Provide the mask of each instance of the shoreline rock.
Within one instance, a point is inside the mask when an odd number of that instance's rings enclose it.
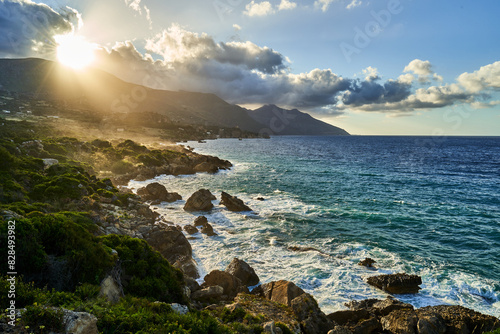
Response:
[[[242,200],[225,192],[221,192],[221,201],[220,203],[226,207],[229,211],[237,212],[252,211],[252,209],[247,206]]]
[[[214,207],[211,201],[217,198],[207,189],[200,189],[191,195],[186,202],[183,208],[186,211],[210,211]]]
[[[374,276],[367,278],[367,283],[382,290],[386,291],[392,294],[413,294],[417,293],[421,289],[419,286],[422,282],[421,277],[417,275],[409,275],[405,273],[398,273],[396,274],[391,274]]]

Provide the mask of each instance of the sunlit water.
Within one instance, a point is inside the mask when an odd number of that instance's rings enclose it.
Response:
[[[187,199],[193,192],[201,188],[209,188],[220,200],[220,192],[225,191],[242,199],[254,210],[254,214],[229,212],[216,201],[214,210],[207,217],[218,234],[216,238],[196,233],[191,241],[202,276],[214,269],[224,269],[235,256],[244,260],[255,268],[262,282],[284,279],[292,281],[314,296],[326,313],[345,308],[344,303],[353,299],[385,298],[386,294],[366,284],[366,277],[377,274],[403,272],[423,276],[422,290],[416,295],[399,295],[398,298],[417,307],[440,304],[457,304],[500,317],[500,138],[444,138],[439,139],[411,137],[353,137],[275,137],[269,140],[259,139],[236,140],[226,139],[203,143],[189,142],[196,152],[214,155],[232,161],[234,168],[214,175],[202,174],[187,176],[162,176],[154,179]],[[155,206],[167,220],[180,225],[191,224],[197,215],[182,211],[183,201]],[[377,270],[371,270],[356,264],[366,257],[375,258]],[[288,250],[288,246],[314,247],[323,252],[295,252]],[[135,189],[149,182],[133,182],[129,185]],[[265,201],[256,200],[261,196]]]

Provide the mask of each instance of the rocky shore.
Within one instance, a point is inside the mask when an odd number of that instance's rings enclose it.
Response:
[[[213,201],[218,200],[228,211],[247,212],[253,210],[240,199],[228,193],[213,193],[208,189],[200,189],[187,198],[183,209],[198,214],[192,223],[182,227],[155,212],[152,206],[183,199],[180,195],[153,181],[134,194],[124,186],[131,180],[149,180],[160,174],[176,175],[203,172],[213,173],[231,167],[231,162],[195,153],[186,148],[152,149],[128,140],[116,143],[99,140],[84,142],[73,138],[35,139],[29,129],[15,128],[23,136],[17,141],[0,137],[1,215],[2,236],[6,235],[7,221],[17,221],[19,261],[18,303],[25,306],[12,311],[21,324],[14,326],[7,325],[8,317],[0,316],[0,331],[7,333],[112,333],[249,333],[362,334],[377,333],[412,334],[483,333],[500,329],[500,319],[459,306],[443,305],[417,309],[396,299],[399,293],[418,293],[421,277],[403,273],[370,277],[365,283],[394,295],[384,300],[371,299],[351,301],[344,310],[325,315],[314,298],[291,281],[259,282],[259,268],[253,268],[243,259],[236,258],[225,268],[213,268],[204,278],[200,276],[188,238],[192,234],[200,232],[210,237],[216,235],[213,224],[203,214],[213,209]],[[323,254],[319,249],[290,246],[291,250],[299,252],[315,251]],[[372,268],[376,260],[366,258],[359,264]],[[9,287],[6,283],[1,286],[3,302]],[[110,179],[93,176],[99,174],[113,173]],[[28,330],[27,323],[36,323],[38,328]]]

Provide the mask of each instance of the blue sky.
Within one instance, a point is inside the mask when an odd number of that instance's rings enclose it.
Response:
[[[355,134],[500,135],[500,25],[498,17],[500,2],[492,0],[477,2],[461,0],[454,1],[402,0],[319,0],[315,1],[273,0],[197,0],[183,1],[158,0],[60,1],[36,1],[46,4],[71,24],[73,33],[82,36],[98,48],[96,66],[129,81],[144,83],[144,77],[154,76],[155,88],[178,89],[212,92],[231,102],[251,107],[272,103],[289,108],[298,108]],[[24,55],[10,53],[0,47],[0,57],[38,56],[32,49]],[[7,3],[17,2],[27,6],[28,1],[3,1],[0,5],[7,9]],[[51,54],[40,54],[41,57],[50,58]],[[68,15],[68,6],[74,15]]]

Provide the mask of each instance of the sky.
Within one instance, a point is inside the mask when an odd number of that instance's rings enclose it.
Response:
[[[214,93],[227,101],[249,108],[256,108],[264,104],[275,104],[284,108],[297,108],[327,122],[343,128],[352,134],[367,135],[500,135],[500,2],[496,0],[474,1],[386,0],[190,0],[182,1],[160,0],[56,0],[50,1],[0,0],[0,58],[38,57],[57,60],[58,35],[71,35],[91,43],[94,57],[91,65],[109,72],[124,80],[160,89],[196,91]]]

